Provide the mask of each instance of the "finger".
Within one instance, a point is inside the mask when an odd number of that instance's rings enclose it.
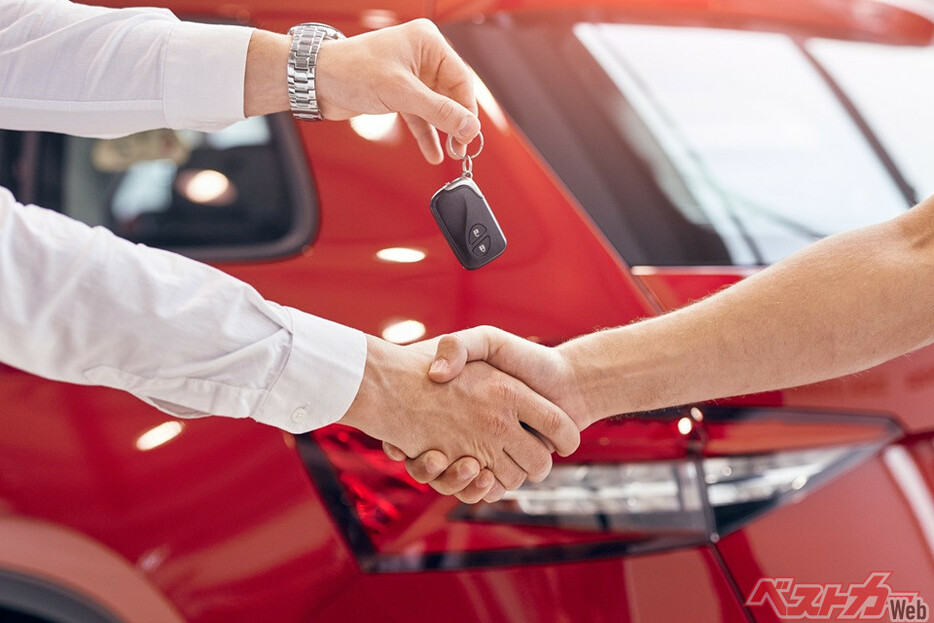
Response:
[[[384,441],[382,445],[383,449],[385,453],[391,460],[396,461],[404,461],[407,457],[404,452],[395,446],[389,443]]]
[[[439,93],[449,97],[469,110],[472,114],[477,115],[478,111],[477,102],[474,86],[475,75],[466,66],[451,50],[451,56],[446,56],[440,67],[437,85],[434,89]],[[451,147],[455,157],[462,159],[467,155],[469,141],[464,136],[454,133],[451,137]],[[469,74],[469,78],[464,77]]]
[[[506,488],[500,482],[496,481],[489,491],[484,497],[484,501],[489,502],[496,502],[500,500],[504,496],[506,492]]]
[[[467,145],[463,144],[457,140],[452,140],[452,149],[456,157],[463,160],[467,152]]]
[[[415,458],[406,460],[406,468],[411,477],[418,482],[423,483],[429,483],[439,476],[449,466],[451,462],[444,453],[434,450],[429,450]]]
[[[429,21],[419,21],[410,25],[420,30],[420,42],[419,76],[435,90],[444,95],[448,96],[476,115],[478,108],[474,87],[476,78],[475,74],[457,53],[435,25]]]
[[[493,460],[489,468],[495,477],[502,485],[506,490],[514,490],[521,486],[527,478],[527,472],[517,464],[507,452],[503,451],[498,454]]]
[[[522,429],[510,437],[505,450],[510,457],[527,475],[528,479],[532,482],[541,482],[550,473],[552,466],[552,459],[549,450],[535,435]]]
[[[433,23],[420,23],[422,35],[422,43],[420,52],[419,77],[432,90],[452,100],[463,107],[476,117],[478,110],[475,86],[477,76],[457,53]],[[434,126],[451,135],[460,148],[465,148],[481,129],[478,124],[475,132],[455,132],[429,119]],[[459,155],[460,150],[455,149]]]
[[[480,122],[476,115],[459,103],[448,97],[434,91],[413,76],[407,79],[398,109],[402,113],[416,115],[439,130],[447,134],[453,135],[454,139],[464,144],[468,144],[480,133]]]
[[[527,390],[519,393],[517,408],[519,420],[548,440],[560,456],[568,456],[576,450],[580,443],[580,431],[574,422],[564,411],[534,392]]]
[[[444,495],[453,495],[461,492],[475,481],[474,480],[479,476],[481,470],[479,462],[475,459],[471,457],[462,457],[456,461],[435,479],[430,482],[431,487],[436,491]]]
[[[528,427],[527,425],[523,423],[523,427],[527,429],[531,434],[535,435],[538,440],[548,449],[549,453],[555,452],[555,448],[551,441],[545,437],[537,431]]]
[[[482,500],[492,489],[496,481],[492,473],[488,469],[483,469],[478,476],[459,492],[455,494],[455,497],[462,502],[469,504],[473,504]]]
[[[421,151],[428,162],[432,164],[439,164],[444,160],[444,156],[438,135],[435,128],[419,117],[409,114],[402,114],[401,116],[415,139]]]
[[[438,69],[433,85],[438,92],[451,98],[475,115],[479,112],[475,89],[475,82],[478,78],[465,62],[461,59],[447,41],[441,36],[440,41],[440,60],[437,65]]]

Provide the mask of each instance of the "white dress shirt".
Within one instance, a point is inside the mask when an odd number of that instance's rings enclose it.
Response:
[[[197,417],[211,414],[254,419],[295,433],[303,432],[337,421],[349,407],[360,385],[366,357],[366,342],[363,333],[263,299],[253,288],[213,268],[174,254],[127,242],[98,227],[93,229],[55,212],[17,203],[10,192],[0,187],[0,362],[52,379],[122,389],[177,417]],[[103,138],[161,127],[216,130],[242,119],[246,57],[251,28],[179,22],[169,11],[154,9],[108,9],[78,5],[62,0],[0,0],[0,128],[19,130],[45,130]]]

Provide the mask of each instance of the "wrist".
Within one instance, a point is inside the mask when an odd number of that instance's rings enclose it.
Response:
[[[566,385],[564,395],[569,396],[568,401],[569,405],[566,409],[581,431],[607,416],[599,405],[598,397],[594,391],[589,391],[586,382],[587,371],[589,367],[581,348],[572,341],[565,343],[553,348],[557,362],[558,369],[562,371],[560,376]]]
[[[375,415],[379,412],[385,388],[382,376],[383,369],[382,362],[385,358],[384,349],[385,344],[381,340],[366,334],[367,348],[367,354],[363,376],[357,393],[351,405],[340,419],[339,423],[355,428],[371,436],[377,437],[378,422]]]
[[[413,417],[432,404],[413,403],[412,396],[422,397],[426,389],[434,386],[428,379],[427,373],[431,360],[431,354],[393,344],[367,334],[367,356],[360,387],[353,401],[339,422],[357,429],[374,438],[387,441],[404,450],[410,449],[412,439],[418,432],[412,425]]]
[[[289,36],[256,29],[251,36],[248,49],[244,81],[244,113],[246,117],[276,113],[289,110],[287,72],[290,42]]]

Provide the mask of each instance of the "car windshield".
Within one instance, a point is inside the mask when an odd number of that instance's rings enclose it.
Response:
[[[888,219],[906,210],[919,196],[934,193],[934,127],[924,103],[934,101],[934,56],[932,49],[835,40],[786,33],[706,27],[524,18],[458,26],[449,34],[494,94],[630,265],[762,265],[772,263],[824,236]]]

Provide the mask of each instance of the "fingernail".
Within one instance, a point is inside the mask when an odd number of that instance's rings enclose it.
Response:
[[[446,371],[448,367],[448,362],[443,358],[438,358],[431,364],[430,372],[435,373],[442,373]]]
[[[466,140],[474,138],[480,130],[480,124],[478,119],[473,116],[466,116],[463,120],[458,130],[458,136],[466,141]]]
[[[477,478],[476,483],[479,488],[485,489],[493,485],[493,478],[491,473],[484,472]]]

